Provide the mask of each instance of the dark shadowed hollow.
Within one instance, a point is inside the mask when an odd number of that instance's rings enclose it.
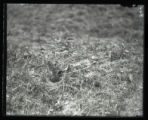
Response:
[[[105,5],[53,4],[7,4],[7,74],[6,97],[6,111],[7,115],[41,115],[56,116],[60,115],[65,116],[134,116],[143,116],[143,52],[144,17],[139,15],[139,9],[141,6],[131,8],[118,5]]]

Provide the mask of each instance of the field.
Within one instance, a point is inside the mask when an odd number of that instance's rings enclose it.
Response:
[[[143,56],[144,18],[139,16],[138,10],[137,6],[133,8],[123,7],[119,5],[91,5],[51,4],[35,4],[25,5],[9,4],[7,7],[7,60],[6,111],[7,115],[25,115],[74,116],[74,115],[81,116],[143,116]]]

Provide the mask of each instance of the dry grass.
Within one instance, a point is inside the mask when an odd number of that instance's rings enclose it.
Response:
[[[8,44],[7,51],[7,94],[6,103],[7,111],[7,115],[67,115],[90,116],[141,116],[143,112],[142,110],[143,70],[143,19],[138,17],[137,8],[126,8],[112,5],[108,6],[98,5],[34,5],[21,6],[17,5],[8,5],[8,33],[7,40]]]

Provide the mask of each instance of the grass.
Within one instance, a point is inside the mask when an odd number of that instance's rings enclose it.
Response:
[[[116,5],[58,5],[54,4],[50,5],[41,5],[35,4],[22,6],[13,4],[14,5],[8,5],[7,36],[7,72],[6,101],[7,115],[59,115],[98,116],[141,116],[143,113],[142,109],[143,73],[143,18],[139,17],[137,8],[126,8]]]

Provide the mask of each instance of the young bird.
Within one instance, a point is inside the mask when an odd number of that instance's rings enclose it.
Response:
[[[52,73],[52,79],[49,80],[54,83],[55,83],[60,81],[62,76],[64,72],[59,69],[58,67],[54,66],[52,62],[48,61],[48,67],[49,69]]]

